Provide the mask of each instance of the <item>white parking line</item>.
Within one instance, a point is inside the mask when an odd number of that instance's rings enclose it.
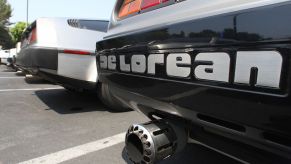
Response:
[[[22,79],[26,77],[24,77],[0,77],[0,79]]]
[[[0,72],[0,74],[14,74],[19,73],[21,72]]]
[[[21,91],[30,91],[45,90],[51,90],[64,89],[63,87],[56,87],[52,88],[34,88],[20,89],[0,89],[0,92],[6,92]]]
[[[37,158],[26,161],[19,163],[20,164],[40,164],[38,163],[45,164],[56,164],[70,160],[87,154],[101,150],[123,142],[125,139],[125,133],[121,133],[114,136],[106,138],[92,142],[78,146],[60,151],[55,153],[50,154]]]

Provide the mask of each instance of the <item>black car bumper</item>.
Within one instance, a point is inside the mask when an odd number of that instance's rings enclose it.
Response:
[[[57,48],[38,47],[32,46],[28,46],[30,47],[25,48],[24,47],[18,55],[16,61],[16,66],[22,70],[27,71],[31,74],[39,76],[45,79],[54,83],[59,84],[65,87],[78,89],[95,90],[96,88],[96,83],[94,82],[85,81],[71,78],[58,75],[57,73],[58,67],[58,54],[59,52]]]
[[[17,57],[16,62],[17,67],[18,67],[24,70],[28,71],[33,74],[37,73],[38,69],[41,68],[53,70],[57,70],[58,64],[58,50],[55,48],[40,47],[32,46],[28,46],[30,47],[23,48]]]

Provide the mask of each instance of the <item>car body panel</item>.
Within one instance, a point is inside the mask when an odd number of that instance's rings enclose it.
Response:
[[[58,56],[58,70],[57,74],[76,79],[93,82],[96,82],[97,76],[96,57],[92,55],[88,55],[84,56],[80,55],[76,55],[61,53],[59,53]]]
[[[172,5],[133,16],[122,20],[119,20],[117,16],[118,4],[112,14],[109,28],[108,33],[105,38],[108,38],[125,35],[131,33],[136,33],[140,31],[144,31],[165,26],[191,20],[198,20],[204,18],[223,14],[227,14],[238,11],[243,10],[250,10],[254,8],[267,6],[273,4],[278,4],[290,1],[288,0],[227,0],[223,0],[219,1],[215,0],[210,0],[206,1],[200,0],[183,0],[177,2],[179,3]],[[121,2],[118,0],[117,4]]]

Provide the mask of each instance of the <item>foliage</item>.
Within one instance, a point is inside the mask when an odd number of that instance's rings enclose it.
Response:
[[[12,39],[8,32],[5,28],[1,27],[0,28],[0,44],[2,47],[2,49],[9,49],[13,47],[14,45],[12,41]]]
[[[11,16],[12,10],[10,4],[7,3],[7,0],[0,0],[0,45],[5,49],[11,48],[13,45],[11,37],[8,32],[7,27],[9,24],[9,19]]]
[[[11,17],[12,11],[10,4],[7,3],[7,0],[0,0],[0,26],[4,27],[5,26],[9,23],[9,18]]]
[[[25,22],[18,22],[15,26],[10,29],[10,32],[12,36],[14,44],[15,44],[20,41],[21,41],[21,38],[22,34],[26,27],[27,26]]]

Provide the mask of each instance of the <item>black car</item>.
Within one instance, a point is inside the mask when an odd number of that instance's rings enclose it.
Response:
[[[248,163],[291,163],[291,119],[290,82],[291,26],[291,2],[286,0],[218,0],[208,1],[186,0],[117,0],[112,16],[107,36],[101,41],[96,44],[98,72],[101,81],[107,88],[111,95],[125,105],[146,115],[153,122],[131,125],[127,132],[126,139],[126,149],[130,160],[134,163],[155,163],[175,154],[183,149],[187,143],[195,143],[230,157],[239,162]]]

